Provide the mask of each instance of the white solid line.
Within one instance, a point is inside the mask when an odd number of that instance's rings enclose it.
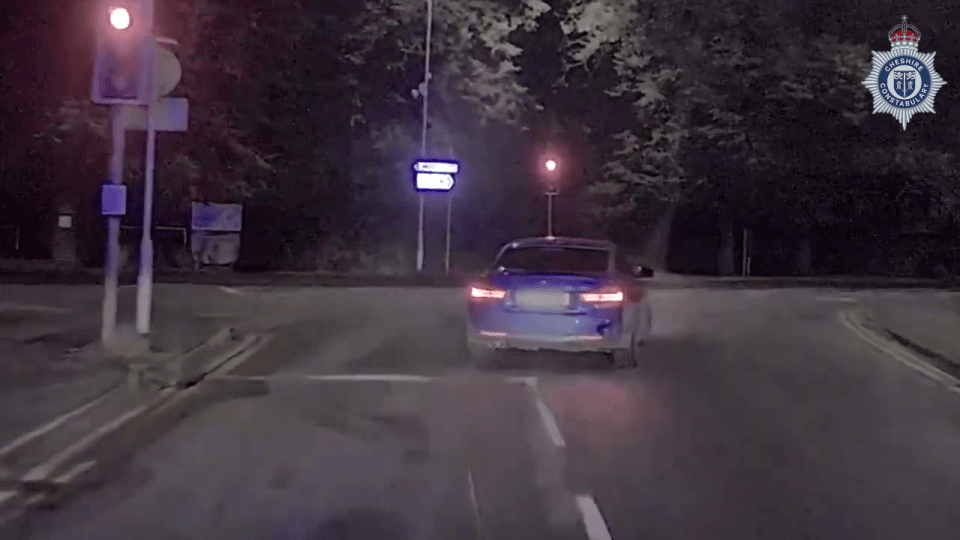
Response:
[[[17,491],[0,491],[0,505],[1,505],[10,500],[14,499],[17,495]]]
[[[841,313],[840,318],[843,324],[849,328],[862,339],[876,348],[911,368],[940,383],[951,383],[955,381],[952,377],[931,367],[921,359],[917,358],[911,353],[901,347],[895,347],[891,344],[884,343],[870,331],[862,327],[860,323],[854,320],[851,313]]]
[[[532,392],[536,402],[537,408],[544,426],[553,444],[558,447],[565,447],[566,443],[562,435],[557,422],[553,414],[547,406],[535,383],[531,385],[528,385]]]
[[[537,378],[532,376],[512,376],[506,378],[507,382],[524,384],[532,388],[535,388],[537,383]]]
[[[62,475],[58,476],[55,480],[56,483],[61,484],[68,484],[81,474],[86,472],[96,466],[96,461],[92,460],[77,465]]]
[[[60,307],[44,305],[28,304],[6,303],[2,303],[0,306],[0,311],[5,311],[9,310],[14,311],[30,311],[50,313],[65,314],[72,311],[69,309]]]
[[[102,437],[166,400],[171,394],[175,394],[177,390],[173,388],[168,388],[161,391],[147,402],[115,418],[111,421],[100,426],[53,456],[45,462],[34,467],[25,474],[22,480],[28,482],[46,480],[52,472],[75,456],[80,452],[96,443]],[[216,370],[214,374],[228,372],[249,358],[259,348],[254,348],[238,354],[232,359]],[[59,478],[67,477],[67,481],[96,464],[92,462],[87,462],[72,469]],[[241,350],[256,341],[259,336],[250,336],[237,347]],[[270,339],[262,339],[261,344],[267,343]]]
[[[590,540],[613,540],[601,513],[597,505],[592,497],[587,495],[578,495],[576,498],[577,505],[582,515],[587,534]]]
[[[921,359],[917,358],[911,353],[902,347],[886,343],[862,326],[858,321],[854,320],[851,314],[847,314],[843,322],[864,340],[885,353],[921,373],[938,382],[949,382],[945,374],[931,367]]]
[[[101,402],[114,393],[117,389],[112,389],[91,401],[51,421],[46,424],[20,436],[16,439],[3,447],[0,451],[0,457],[5,456],[35,439],[55,429],[72,418],[81,414],[89,410]]]
[[[321,381],[344,381],[367,382],[418,382],[425,383],[433,381],[435,377],[417,375],[401,374],[336,374],[334,375],[308,375],[303,377],[307,379]]]
[[[261,349],[270,341],[269,337],[261,339],[259,344],[255,347],[251,347],[260,337],[256,335],[252,335],[247,337],[232,350],[231,355],[235,355],[219,367],[208,373],[208,376],[218,377],[226,374],[235,369],[244,362]]]
[[[469,486],[470,496],[474,513],[475,523],[477,534],[477,539],[482,540],[482,532],[479,508],[475,484],[472,473],[472,469],[468,469],[467,474],[467,479]]]
[[[103,436],[112,431],[151,408],[154,404],[165,399],[168,394],[176,392],[176,389],[169,388],[162,391],[147,403],[137,407],[123,414],[111,421],[97,428],[41,464],[36,466],[25,474],[22,480],[26,482],[37,482],[46,480],[53,471],[81,451],[92,445]]]

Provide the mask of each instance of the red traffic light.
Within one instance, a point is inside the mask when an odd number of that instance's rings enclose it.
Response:
[[[99,0],[97,7],[97,37],[91,94],[92,102],[104,105],[142,105],[148,103],[149,72],[154,44],[153,29],[153,0]]]
[[[118,30],[123,30],[129,28],[131,21],[130,11],[123,7],[114,7],[116,6],[110,8],[109,21],[112,27]]]

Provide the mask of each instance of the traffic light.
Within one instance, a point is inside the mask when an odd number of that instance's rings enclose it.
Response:
[[[152,28],[153,24],[153,0],[101,0],[97,6],[97,39],[92,88],[92,100],[96,103],[105,105],[128,104],[144,104],[148,103],[150,53],[153,46]]]

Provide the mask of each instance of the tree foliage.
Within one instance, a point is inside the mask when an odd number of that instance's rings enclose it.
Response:
[[[665,227],[679,207],[691,207],[714,222],[708,234],[720,234],[724,261],[731,261],[734,227],[774,230],[797,256],[797,267],[808,267],[811,238],[829,233],[948,229],[955,226],[953,135],[929,118],[917,118],[918,129],[895,133],[886,118],[871,114],[870,96],[861,83],[894,5],[886,0],[834,7],[837,20],[806,17],[826,3],[771,5],[751,0],[519,0],[435,0],[432,5],[427,154],[461,160],[465,171],[456,195],[460,247],[466,250],[539,230],[542,214],[532,155],[544,147],[569,149],[564,162],[567,183],[563,200],[579,219],[629,245]],[[423,0],[240,2],[233,0],[174,0],[158,3],[158,32],[176,39],[184,76],[174,94],[191,100],[190,132],[160,135],[157,181],[165,216],[183,215],[192,197],[262,205],[271,242],[300,257],[270,257],[283,263],[312,269],[334,245],[372,253],[375,246],[411,244],[416,201],[408,185],[409,163],[421,153],[427,3]],[[8,114],[2,134],[6,200],[90,198],[106,172],[106,112],[86,102],[90,65],[63,60],[92,45],[92,32],[67,23],[88,8],[80,3],[11,1],[13,16],[1,32],[3,81],[16,81],[1,95]],[[128,182],[137,183],[142,156],[139,135],[130,136]],[[942,47],[951,34],[946,26],[924,36]],[[23,75],[33,65],[55,65],[53,73]],[[336,264],[351,265],[364,257],[352,253]],[[917,17],[946,15],[926,7]]]

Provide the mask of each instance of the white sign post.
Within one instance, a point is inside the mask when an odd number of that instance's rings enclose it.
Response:
[[[149,334],[151,320],[154,248],[152,238],[152,222],[156,144],[156,135],[161,110],[160,98],[174,89],[182,74],[180,63],[172,52],[155,44],[152,50],[151,60],[150,95],[156,96],[146,107],[146,129],[147,133],[144,184],[143,228],[140,249],[140,269],[138,277],[136,326],[139,334]],[[166,108],[173,117],[177,102],[182,107],[176,111],[182,111],[179,118],[166,118],[170,122],[162,127],[185,127],[187,110],[186,100],[178,101],[167,101]],[[157,37],[157,41],[176,45],[175,41]],[[183,122],[173,122],[178,119]]]

